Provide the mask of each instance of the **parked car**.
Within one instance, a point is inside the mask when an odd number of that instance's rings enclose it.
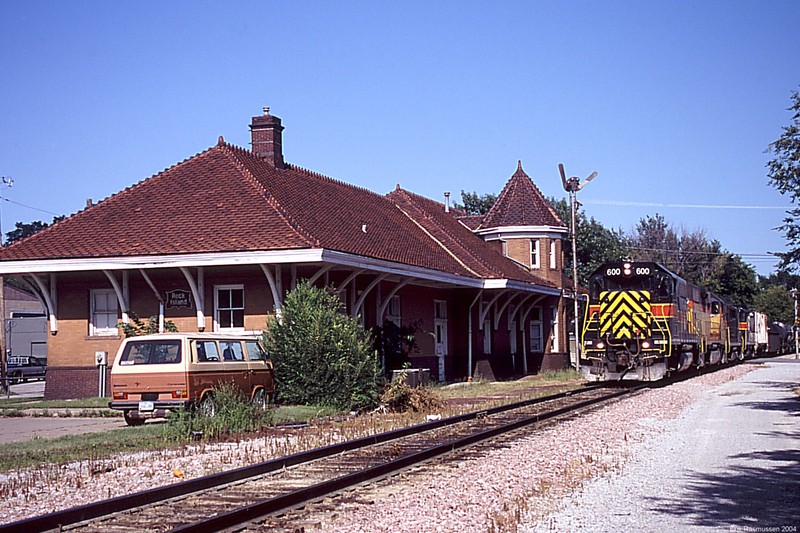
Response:
[[[45,379],[47,367],[46,360],[32,356],[10,356],[7,360],[7,375],[11,384],[14,384],[31,380],[38,380]]]
[[[111,370],[112,399],[109,408],[123,411],[126,423],[133,426],[143,424],[147,418],[164,417],[168,412],[184,408],[199,407],[204,414],[212,417],[216,409],[214,390],[223,382],[231,383],[256,404],[264,408],[274,394],[273,365],[256,336],[243,334],[204,333],[165,333],[127,338],[120,347]]]

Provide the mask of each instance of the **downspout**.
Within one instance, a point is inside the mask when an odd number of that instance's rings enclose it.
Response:
[[[472,315],[473,308],[482,296],[483,290],[481,288],[469,307],[468,316],[468,381],[471,381],[473,377],[473,369],[472,371],[473,363],[473,338]]]

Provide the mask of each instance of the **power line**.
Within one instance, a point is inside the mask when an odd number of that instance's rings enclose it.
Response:
[[[19,206],[38,211],[56,216],[61,216],[60,214],[56,213],[43,209],[31,206],[17,202],[5,197],[0,197],[0,200],[2,200]]]
[[[716,251],[688,250],[665,249],[657,248],[635,247],[631,247],[628,249],[635,251],[641,251],[656,252],[672,254],[691,254],[706,255],[723,256],[727,255],[744,257],[777,259],[776,255],[772,253],[736,253],[728,251],[714,252]]]
[[[780,210],[787,211],[792,207],[767,206],[763,205],[724,205],[702,204],[675,204],[651,202],[620,201],[614,200],[593,200],[585,199],[581,202],[588,204],[648,207],[687,208],[710,209],[735,209],[758,210]]]

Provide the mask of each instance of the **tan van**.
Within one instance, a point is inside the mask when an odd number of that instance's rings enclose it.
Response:
[[[141,425],[149,418],[166,416],[168,411],[198,406],[206,415],[213,416],[215,409],[213,391],[222,382],[231,382],[261,407],[265,406],[274,394],[274,380],[272,363],[255,335],[200,333],[169,333],[132,337],[124,340],[115,358],[111,371],[112,400],[109,404],[110,408],[123,411],[126,422],[130,425]]]

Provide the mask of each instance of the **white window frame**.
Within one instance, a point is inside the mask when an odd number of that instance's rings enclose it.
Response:
[[[531,312],[531,318],[529,326],[529,340],[530,338],[529,351],[532,353],[544,352],[543,339],[543,334],[542,307],[534,307]]]
[[[97,337],[119,336],[119,331],[117,326],[119,315],[119,307],[116,292],[112,289],[95,289],[90,291],[90,308],[89,331],[89,336]],[[105,297],[105,303],[110,305],[106,309],[96,310],[96,297],[101,295]],[[105,316],[102,324],[98,325],[100,315]],[[114,319],[111,320],[112,314]]]
[[[483,327],[483,353],[490,356],[492,343],[491,342],[491,335],[492,323],[491,319],[488,318],[484,320]]]
[[[395,295],[391,297],[391,298],[387,306],[386,311],[386,320],[392,322],[399,328],[402,324],[402,315],[401,300],[399,295]]]
[[[245,301],[244,284],[230,284],[228,285],[214,285],[214,331],[245,331],[244,322]],[[221,307],[220,304],[219,297],[220,291],[226,291],[229,290],[242,290],[242,304],[241,308],[237,307]],[[242,310],[242,326],[227,327],[223,328],[220,324],[220,312],[230,312],[236,310]]]
[[[536,269],[540,269],[540,246],[539,239],[530,239],[530,256],[531,268]]]
[[[559,327],[560,329],[558,309],[554,306],[552,309],[551,334],[551,353],[560,353],[560,336]]]
[[[509,305],[508,313],[508,317],[509,345],[511,354],[517,354],[518,350],[517,343],[517,323],[515,318],[516,312],[516,306],[512,305]]]
[[[508,241],[504,240],[500,240],[501,246],[501,251],[503,256],[508,257],[509,254],[508,249]]]
[[[557,260],[556,253],[557,249],[556,244],[556,239],[550,239],[550,269],[554,271],[557,267]]]
[[[434,300],[434,318],[438,319],[447,320],[447,300]]]

